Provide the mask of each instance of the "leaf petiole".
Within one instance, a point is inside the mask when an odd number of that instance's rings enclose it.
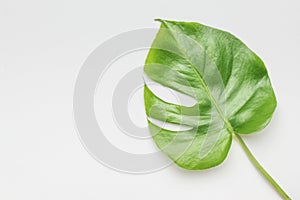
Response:
[[[268,181],[281,196],[284,200],[291,200],[291,199],[288,195],[279,185],[271,176],[262,166],[256,159],[251,152],[245,143],[242,138],[239,134],[233,133],[233,135],[237,140],[238,142],[241,146],[245,152],[249,159],[255,167]]]

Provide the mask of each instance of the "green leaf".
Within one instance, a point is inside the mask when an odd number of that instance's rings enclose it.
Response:
[[[190,107],[167,102],[157,96],[145,84],[144,91],[145,106],[150,131],[157,146],[180,167],[192,170],[204,169],[213,167],[223,162],[227,155],[231,145],[232,139],[235,134],[249,134],[263,129],[269,122],[276,107],[276,100],[265,65],[259,57],[237,38],[230,33],[197,23],[189,22],[179,22],[163,20],[157,20],[161,22],[161,27],[153,43],[146,60],[144,71],[151,80],[171,89],[194,98],[197,103]],[[154,119],[177,125],[187,125],[189,130],[174,131],[158,126],[150,119]]]

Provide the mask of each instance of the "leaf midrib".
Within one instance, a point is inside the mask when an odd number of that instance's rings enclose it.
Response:
[[[227,129],[232,135],[234,135],[234,131],[233,128],[230,123],[225,116],[223,112],[217,103],[215,99],[212,95],[204,80],[203,79],[201,74],[200,73],[188,58],[188,56],[186,55],[184,50],[182,49],[180,44],[176,38],[173,34],[170,27],[162,20],[161,21],[162,23],[166,25],[171,32],[171,34],[174,39],[178,45],[179,46],[179,50],[184,54],[186,58],[185,58],[192,67],[193,70],[199,79],[205,91],[210,99],[212,103],[215,107],[220,116],[220,117],[223,121],[224,122]],[[195,40],[193,39],[203,50],[205,52],[204,48]],[[212,60],[210,61],[213,61],[209,56],[207,53],[208,58]],[[214,64],[217,66],[215,62]]]

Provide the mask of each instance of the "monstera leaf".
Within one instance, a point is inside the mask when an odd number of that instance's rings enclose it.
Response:
[[[261,59],[242,42],[230,33],[197,23],[160,20],[161,26],[152,45],[147,57],[144,68],[146,75],[153,81],[173,90],[192,97],[196,102],[193,106],[185,106],[167,102],[154,94],[146,84],[144,88],[144,96],[146,112],[150,131],[157,146],[180,167],[191,170],[207,169],[216,166],[223,162],[227,155],[233,138],[236,138],[245,150],[250,159],[257,168],[261,167],[252,155],[239,134],[251,134],[264,128],[269,122],[276,107],[276,100],[266,68]],[[152,119],[158,120],[177,125],[186,125],[188,129],[179,131],[169,130],[154,123]],[[272,178],[266,177],[276,187],[280,188]]]

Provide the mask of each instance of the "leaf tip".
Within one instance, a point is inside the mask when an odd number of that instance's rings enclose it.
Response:
[[[165,21],[159,18],[155,18],[154,21],[162,22]]]

